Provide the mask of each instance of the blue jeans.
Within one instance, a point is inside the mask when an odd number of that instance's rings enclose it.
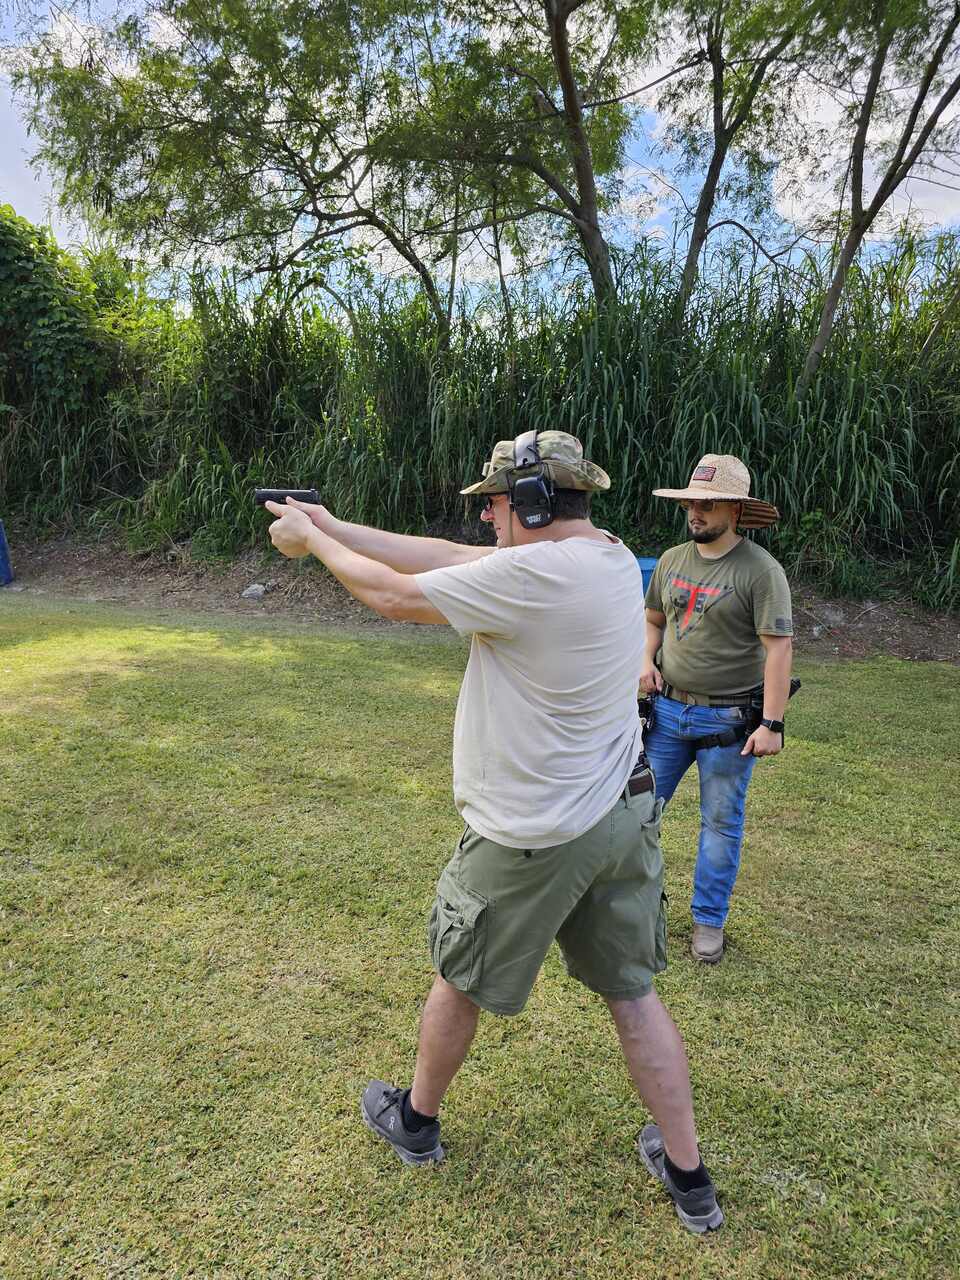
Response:
[[[743,716],[739,708],[713,708],[689,705],[659,695],[655,700],[654,725],[644,744],[656,777],[656,794],[666,806],[683,775],[696,759],[699,776],[701,824],[691,912],[696,922],[716,927],[724,926],[739,865],[744,826],[746,793],[756,757],[740,755],[745,738],[727,747],[713,747],[694,752],[693,739],[722,731],[738,724]]]

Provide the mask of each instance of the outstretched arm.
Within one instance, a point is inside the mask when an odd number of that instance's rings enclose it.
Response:
[[[269,501],[266,506],[277,518],[268,531],[274,544],[287,558],[300,558],[311,553],[322,561],[354,597],[387,618],[424,623],[447,624],[447,618],[430,604],[412,574],[401,572],[351,550],[313,524],[306,513],[296,510],[292,503],[284,506]]]
[[[306,513],[316,528],[348,549],[362,556],[388,566],[400,573],[411,574],[465,563],[491,554],[496,548],[463,544],[442,539],[398,534],[337,519],[323,505],[309,504],[288,500],[288,504]]]

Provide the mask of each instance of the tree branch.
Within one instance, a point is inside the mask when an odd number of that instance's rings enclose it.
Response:
[[[858,123],[851,150],[851,212],[855,221],[859,221],[864,216],[863,199],[863,177],[864,155],[868,130],[880,80],[894,34],[890,31],[879,46],[872,61],[870,74],[858,118]]]
[[[891,176],[895,174],[902,161],[927,96],[952,39],[960,23],[960,5],[955,5],[953,18],[947,27],[936,49],[927,64],[910,112],[901,134],[897,149],[887,168],[887,173]],[[941,97],[941,102],[932,115],[938,117],[945,105]],[[908,170],[913,161],[909,161],[907,165]],[[914,151],[913,156],[914,160],[918,152]]]
[[[723,218],[707,227],[707,236],[716,229],[725,225],[732,226],[744,234],[754,245],[757,250],[773,265],[779,270],[788,271],[799,276],[804,275],[798,269],[779,262],[778,258],[792,251],[800,241],[807,238],[807,233],[801,233],[787,246],[773,254],[769,252],[749,228],[733,218]]]
[[[505,65],[505,70],[518,78],[524,79],[530,81],[543,96],[550,105],[558,115],[559,112],[553,103],[549,93],[546,88],[536,76],[511,64]]]
[[[673,77],[687,70],[697,67],[707,60],[708,55],[704,52],[700,52],[695,58],[688,62],[672,69],[656,79],[638,88],[621,95],[611,98],[584,102],[582,109],[587,110],[609,105],[614,105],[646,92]]]
[[[795,29],[790,29],[777,43],[757,64],[745,95],[741,102],[740,108],[727,126],[728,132],[732,135],[740,129],[747,118],[770,66],[793,40],[797,34]]]
[[[599,86],[599,82],[612,56],[615,44],[620,32],[620,13],[615,13],[613,21],[613,27],[607,45],[596,66],[587,87],[587,96],[593,96],[594,88]]]
[[[539,214],[545,214],[565,218],[575,225],[581,225],[578,219],[565,210],[557,207],[538,203],[524,210],[502,213],[494,221],[493,217],[480,222],[460,226],[459,230],[463,233],[478,233],[495,227],[517,222]],[[446,219],[440,222],[423,226],[417,229],[416,234],[425,236],[442,234],[449,230],[451,219]]]
[[[566,186],[536,157],[529,153],[493,153],[477,151],[468,157],[480,163],[505,165],[510,167],[528,169],[542,179],[545,185],[557,195],[575,218],[579,218],[582,213],[580,204]]]
[[[373,210],[365,209],[358,205],[357,212],[366,217],[368,224],[378,230],[397,252],[413,269],[420,278],[441,328],[445,331],[448,327],[442,302],[431,274],[425,263],[420,258],[406,239],[376,214]]]

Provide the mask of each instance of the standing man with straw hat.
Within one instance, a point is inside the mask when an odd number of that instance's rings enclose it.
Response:
[[[686,513],[691,540],[670,549],[659,559],[646,595],[646,648],[640,688],[646,695],[657,695],[645,745],[656,776],[657,795],[666,805],[684,773],[696,760],[700,785],[701,830],[694,878],[692,955],[703,963],[716,963],[722,960],[725,924],[739,865],[748,784],[757,758],[778,754],[784,742],[783,716],[789,698],[793,631],[789,587],[782,567],[769,553],[737,532],[771,526],[780,516],[775,506],[749,496],[751,475],[744,464],[734,456],[707,454],[697,463],[686,489],[655,489],[653,495],[677,500]],[[750,714],[762,701],[762,719]]]

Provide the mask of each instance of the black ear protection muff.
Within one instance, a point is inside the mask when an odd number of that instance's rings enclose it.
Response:
[[[516,437],[514,444],[514,468],[523,473],[508,480],[511,505],[523,529],[537,529],[546,527],[554,521],[554,486],[542,463],[536,441],[538,432],[532,429]]]

